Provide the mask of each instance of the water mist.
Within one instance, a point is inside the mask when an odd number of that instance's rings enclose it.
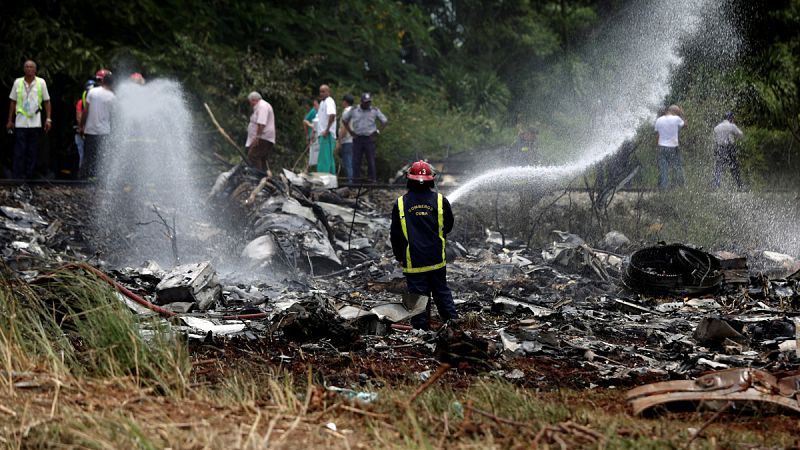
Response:
[[[700,30],[708,22],[707,0],[679,0],[670,2],[650,1],[637,3],[622,14],[592,42],[585,52],[590,69],[586,83],[591,95],[585,96],[590,104],[570,104],[567,100],[554,106],[561,115],[585,116],[587,111],[595,111],[599,118],[595,124],[581,123],[560,135],[560,147],[576,149],[578,156],[571,161],[558,165],[509,167],[490,171],[470,180],[447,197],[452,202],[457,202],[474,190],[488,186],[501,187],[524,183],[546,185],[578,174],[615,152],[626,139],[632,139],[641,123],[654,121],[657,110],[669,92],[671,70],[682,62],[678,52],[682,39]],[[714,17],[716,27],[729,27],[720,17]]]
[[[207,223],[204,198],[197,183],[195,137],[191,116],[180,83],[168,80],[156,80],[143,85],[127,82],[119,83],[115,90],[117,97],[113,117],[113,128],[109,141],[100,158],[99,183],[95,225],[110,238],[123,242],[126,255],[114,255],[114,259],[122,262],[141,263],[144,258],[153,259],[161,264],[170,265],[176,262],[169,233],[173,224],[177,235],[179,252],[185,256],[196,254],[199,258],[209,259],[202,242],[197,241],[197,229]]]

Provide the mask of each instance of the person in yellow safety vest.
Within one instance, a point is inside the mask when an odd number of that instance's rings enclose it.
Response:
[[[390,235],[394,255],[403,267],[409,293],[427,296],[432,296],[440,316],[446,322],[456,320],[458,316],[446,278],[446,235],[453,229],[454,219],[449,202],[442,194],[434,191],[434,172],[431,166],[423,160],[413,163],[407,175],[408,193],[398,198],[393,208]],[[424,313],[411,318],[411,324],[416,328],[429,329],[428,315]]]
[[[537,146],[538,132],[534,127],[528,126],[519,131],[517,140],[511,148],[511,154],[509,158],[509,162],[516,165],[538,165],[540,162],[540,157]]]
[[[14,179],[29,179],[33,177],[40,137],[43,129],[47,133],[52,126],[50,97],[44,80],[36,76],[37,68],[35,61],[28,60],[23,65],[24,76],[15,80],[9,95],[10,100],[7,125],[6,126],[10,133],[15,133],[15,142],[12,175]],[[43,106],[47,117],[42,121],[41,113]]]

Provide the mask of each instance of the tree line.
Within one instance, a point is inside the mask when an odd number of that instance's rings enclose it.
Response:
[[[201,104],[208,102],[227,131],[242,142],[249,113],[245,95],[254,89],[260,91],[276,110],[279,158],[289,166],[303,149],[304,137],[301,122],[320,83],[330,84],[337,101],[346,93],[374,92],[375,102],[392,120],[379,144],[379,165],[384,176],[418,155],[433,158],[464,150],[507,144],[513,140],[519,123],[534,124],[545,134],[558,135],[561,118],[549,108],[554,94],[581,93],[581,49],[622,11],[638,3],[631,0],[412,0],[286,1],[260,2],[246,1],[134,0],[107,5],[80,0],[34,0],[27,2],[3,2],[0,30],[6,38],[0,48],[0,86],[8,90],[26,58],[35,59],[53,94],[58,133],[50,137],[50,152],[56,154],[70,141],[71,108],[86,81],[99,67],[142,72],[147,78],[170,77],[182,82],[200,128],[212,130]],[[735,101],[749,136],[745,164],[749,171],[765,171],[776,157],[796,168],[800,155],[800,45],[796,31],[800,22],[800,0],[761,2],[726,0],[725,5],[740,32],[744,50],[733,66],[715,70],[692,58],[692,43],[683,47],[686,63],[674,79],[672,100],[699,103],[705,101],[701,86],[691,75],[700,69],[736,90]],[[209,132],[205,144],[210,152],[214,151],[236,158],[223,141]],[[8,154],[8,141],[3,141],[4,155]]]

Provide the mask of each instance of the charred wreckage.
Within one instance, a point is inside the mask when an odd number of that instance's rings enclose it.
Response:
[[[236,256],[241,270],[255,276],[240,278],[214,269],[215,259],[178,264],[167,271],[152,261],[132,268],[73,262],[89,259],[79,221],[63,205],[57,208],[25,187],[5,191],[0,208],[0,239],[7,271],[26,281],[41,275],[34,261],[47,261],[50,268],[62,264],[96,274],[118,290],[120,299],[142,318],[161,317],[191,341],[256,344],[280,342],[303,351],[340,356],[359,351],[379,359],[419,357],[425,367],[476,371],[527,385],[560,385],[556,372],[572,372],[571,388],[634,387],[626,396],[636,414],[661,406],[679,404],[711,404],[722,399],[749,405],[761,401],[800,413],[800,261],[768,250],[741,256],[723,251],[711,252],[681,244],[636,247],[621,233],[612,232],[593,245],[568,232],[554,231],[552,244],[538,250],[507,242],[504,248],[492,233],[471,242],[448,242],[448,276],[462,318],[455,324],[441,324],[432,331],[415,330],[406,324],[411,317],[424,312],[436,317],[426,298],[406,294],[402,272],[390,255],[388,206],[394,200],[387,192],[337,188],[335,177],[322,174],[297,174],[287,171],[267,179],[241,164],[220,175],[208,196],[223,214],[239,217],[245,239]],[[433,370],[419,371],[419,380],[429,379]]]

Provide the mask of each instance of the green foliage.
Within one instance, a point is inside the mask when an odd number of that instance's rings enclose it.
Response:
[[[795,140],[800,144],[800,57],[800,37],[796,36],[787,42],[777,42],[770,47],[768,52],[764,53],[762,59],[762,70],[766,73],[762,78],[754,80],[753,84],[758,96],[762,112],[767,120],[786,127],[792,134]],[[796,27],[800,27],[800,12],[796,12],[793,22]],[[792,3],[795,9],[800,10],[800,1],[796,1]]]
[[[474,73],[464,72],[462,68],[450,65],[443,68],[441,72],[442,82],[447,101],[450,105],[454,105],[464,112],[489,118],[502,117],[506,110],[510,100],[510,90],[494,71],[486,70],[481,70]],[[494,131],[490,129],[486,131]]]
[[[420,159],[438,159],[450,154],[479,146],[487,140],[486,124],[481,122],[481,117],[452,108],[444,99],[435,95],[427,96],[408,97],[396,95],[383,95],[375,98],[373,102],[389,118],[389,124],[379,138],[377,151],[380,164],[384,169],[381,174],[384,179],[406,163]]]
[[[257,2],[238,0],[209,2],[133,0],[104,8],[84,0],[3,2],[0,32],[10,38],[0,49],[0,83],[9,89],[25,58],[36,59],[62,114],[61,133],[70,138],[69,108],[78,96],[84,81],[104,65],[124,75],[127,71],[142,71],[147,78],[171,77],[183,83],[203,136],[212,137],[200,145],[236,160],[235,152],[213,131],[201,104],[208,103],[228,133],[243,143],[249,110],[245,95],[258,89],[275,108],[277,131],[277,164],[289,166],[306,147],[301,122],[320,83],[332,84],[338,103],[344,86],[378,94],[392,123],[380,143],[382,172],[393,173],[399,162],[421,153],[433,157],[452,151],[505,143],[520,124],[539,127],[542,147],[553,149],[552,161],[569,159],[578,149],[559,146],[565,133],[593,120],[599,113],[589,106],[603,73],[618,73],[613,57],[602,60],[581,50],[585,43],[634,3],[629,0],[490,0],[412,0],[351,0],[347,2],[295,1]],[[733,13],[744,10],[739,25],[747,51],[738,63],[709,65],[698,48],[726,47],[708,36],[685,47],[685,67],[676,74],[671,101],[689,104],[704,114],[692,119],[707,135],[722,110],[736,108],[748,130],[763,130],[763,136],[786,129],[800,142],[800,39],[795,31],[800,25],[800,0],[753,3],[742,0],[728,0],[724,6]],[[761,161],[770,161],[766,154],[747,153],[752,172],[761,170]],[[781,154],[786,150],[748,144],[748,151]],[[770,139],[777,146],[786,141]]]
[[[310,100],[299,80],[299,74],[320,62],[321,58],[314,57],[292,60],[278,53],[268,57],[250,48],[240,54],[227,47],[209,43],[197,42],[187,35],[175,34],[175,45],[165,48],[163,52],[148,52],[136,50],[131,53],[140,63],[144,71],[156,77],[178,78],[184,85],[193,105],[208,103],[225,130],[239,143],[244,144],[251,106],[246,102],[247,93],[258,90],[272,105],[276,115],[277,138],[276,147],[279,163],[291,164],[293,151],[303,139],[302,129],[299,125],[308,108]],[[217,142],[219,152],[230,153],[230,148],[227,143]],[[217,80],[216,84],[208,81]]]
[[[685,64],[675,73],[670,102],[681,104],[688,117],[689,128],[681,132],[681,142],[690,162],[700,167],[703,178],[708,179],[713,164],[712,147],[712,128],[720,122],[725,111],[735,111],[737,124],[744,130],[745,137],[739,146],[739,157],[747,183],[752,187],[797,188],[796,172],[800,169],[800,53],[800,39],[796,31],[800,23],[800,0],[788,0],[756,3],[732,0],[726,5],[732,14],[744,12],[734,19],[741,34],[741,44],[730,36],[712,37],[712,31],[684,45]],[[739,50],[736,59],[719,54],[719,61],[701,55],[726,50]]]
[[[800,187],[800,179],[796,176],[798,168],[800,168],[800,155],[798,151],[798,143],[789,131],[761,128],[755,126],[743,128],[746,136],[739,146],[739,154],[745,179],[749,180],[750,185],[756,188],[764,186],[781,187],[796,189]]]

